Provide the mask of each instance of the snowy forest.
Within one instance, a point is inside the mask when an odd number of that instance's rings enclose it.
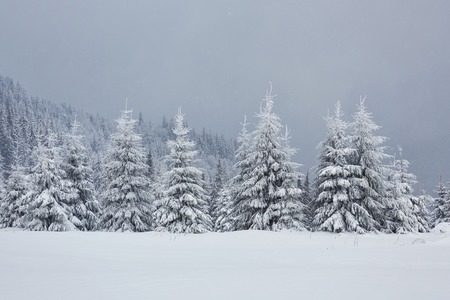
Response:
[[[0,228],[14,227],[35,231],[165,231],[175,233],[197,233],[248,230],[299,230],[366,233],[370,232],[399,233],[425,233],[439,223],[450,221],[450,193],[443,179],[437,184],[435,197],[413,189],[417,178],[408,170],[409,164],[400,146],[395,153],[388,153],[385,143],[387,138],[377,134],[380,128],[367,108],[365,99],[360,99],[350,117],[346,119],[339,102],[334,106],[334,111],[324,118],[326,132],[317,132],[325,137],[317,148],[317,161],[314,174],[302,174],[299,170],[300,164],[292,160],[297,150],[290,144],[290,132],[276,113],[276,99],[269,89],[251,122],[244,117],[241,131],[234,141],[204,129],[200,134],[188,127],[188,119],[181,109],[171,118],[163,118],[161,125],[145,120],[145,113],[133,114],[130,103],[125,103],[119,119],[112,121],[65,105],[54,104],[29,95],[24,88],[9,78],[0,76]]]

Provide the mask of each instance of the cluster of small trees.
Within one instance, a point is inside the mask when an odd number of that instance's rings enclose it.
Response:
[[[0,205],[0,227],[19,227],[31,230],[41,231],[96,230],[98,226],[98,219],[100,211],[100,204],[96,197],[96,194],[92,180],[92,171],[89,167],[85,149],[81,141],[81,136],[77,134],[78,124],[75,119],[72,125],[72,131],[64,137],[64,147],[58,146],[57,136],[52,132],[41,138],[39,144],[34,150],[32,156],[33,166],[27,171],[23,164],[24,157],[19,156],[19,148],[15,151],[12,171],[2,192],[3,196]]]
[[[341,107],[338,102],[334,115],[325,118],[328,130],[326,139],[320,144],[315,181],[310,185],[309,175],[305,176],[297,171],[299,165],[291,160],[296,151],[290,146],[288,129],[282,126],[279,117],[273,112],[274,98],[268,91],[257,116],[254,131],[248,132],[248,123],[244,120],[235,155],[235,176],[228,180],[222,161],[218,160],[215,177],[211,184],[206,183],[204,171],[198,165],[196,143],[191,139],[181,109],[175,117],[172,130],[173,138],[167,142],[169,153],[161,164],[141,144],[141,136],[136,133],[136,121],[132,117],[132,110],[126,108],[117,122],[116,132],[110,136],[108,151],[102,161],[100,186],[96,189],[86,149],[76,120],[72,123],[71,130],[60,142],[51,130],[39,139],[39,144],[33,151],[31,169],[26,170],[17,144],[10,176],[2,190],[0,206],[0,227],[17,227],[33,230],[65,231],[70,230],[139,231],[166,231],[176,233],[202,233],[210,231],[261,230],[316,230],[334,232],[383,232],[392,233],[427,232],[431,225],[450,220],[450,191],[440,183],[435,208],[430,218],[427,206],[433,204],[428,195],[414,196],[412,188],[416,177],[408,171],[409,162],[403,159],[401,148],[397,157],[386,155],[384,144],[386,138],[374,134],[378,128],[362,99],[351,123],[344,121]]]

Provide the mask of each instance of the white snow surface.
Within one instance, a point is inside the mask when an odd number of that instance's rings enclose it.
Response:
[[[350,234],[250,231],[188,235],[150,232],[146,233],[72,232],[34,232],[6,229],[0,231],[0,299],[59,299],[186,299],[259,299],[346,299],[384,299],[450,299],[450,236],[443,230],[418,235]]]

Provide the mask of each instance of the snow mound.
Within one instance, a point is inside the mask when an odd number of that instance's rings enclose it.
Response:
[[[450,223],[446,222],[444,222],[434,226],[436,227],[432,229],[432,232],[437,233],[450,233]]]

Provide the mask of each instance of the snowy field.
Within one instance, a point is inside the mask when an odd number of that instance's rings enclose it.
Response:
[[[212,233],[201,235],[178,235],[157,233],[43,232],[26,232],[9,229],[0,231],[0,300],[17,299],[78,299],[186,299],[269,299],[273,300],[288,299],[384,299],[444,299],[450,299],[450,238],[447,233],[435,232],[419,235],[362,235],[346,234],[270,232],[252,231],[228,233]]]

